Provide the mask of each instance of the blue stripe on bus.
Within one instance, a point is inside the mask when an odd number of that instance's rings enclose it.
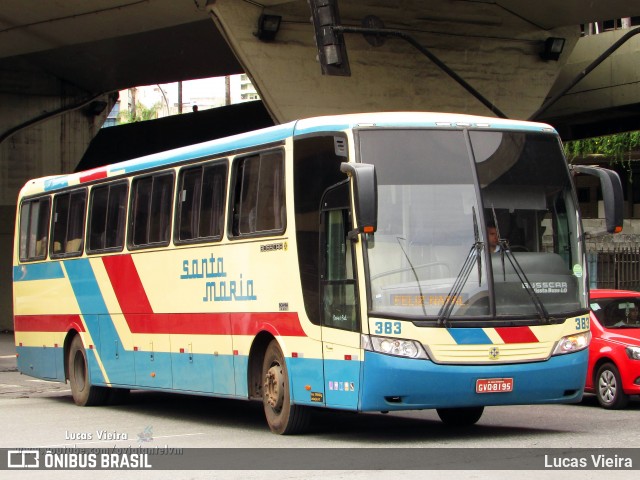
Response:
[[[493,343],[486,333],[480,328],[450,328],[446,330],[453,338],[458,345],[462,345],[493,344]]]
[[[279,125],[254,132],[242,134],[184,147],[126,161],[108,166],[109,174],[130,174],[157,167],[170,166],[174,163],[234,152],[234,151],[268,144],[281,141],[292,136],[294,123],[290,123]],[[44,191],[50,191],[59,189],[69,186],[69,181],[73,178],[79,178],[81,174],[77,174],[60,176],[44,180]]]
[[[49,191],[63,188],[69,185],[68,179],[70,178],[68,175],[60,176],[44,180],[44,190]]]
[[[184,161],[222,154],[251,147],[255,147],[284,140],[292,134],[292,128],[290,124],[271,128],[249,136],[240,135],[223,140],[217,140],[165,152],[111,166],[109,171],[113,173],[123,173],[128,174]]]
[[[85,258],[81,258],[74,260],[68,260],[63,263],[75,297],[88,330],[100,355],[110,381],[117,382],[119,378],[111,378],[110,366],[113,361],[114,367],[120,371],[120,378],[133,378],[132,368],[133,364],[132,352],[123,350],[122,343],[105,302],[89,259]],[[110,354],[108,358],[104,358],[103,351]],[[119,355],[121,361],[115,362]]]
[[[13,282],[40,280],[61,279],[65,277],[60,262],[47,262],[45,263],[41,263],[25,264],[13,267]]]

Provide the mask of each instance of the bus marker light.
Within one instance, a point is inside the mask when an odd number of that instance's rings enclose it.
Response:
[[[292,352],[292,358],[298,358],[298,353],[296,352]]]
[[[233,350],[233,354],[234,356],[238,356],[239,355],[239,351],[237,350]]]
[[[350,360],[352,359],[351,355],[345,355],[344,358],[346,360]]]
[[[310,385],[306,385],[305,388],[305,390],[309,391],[311,390],[311,386]]]
[[[156,374],[155,372],[151,372],[150,376],[153,378],[155,378]]]
[[[93,350],[94,349],[94,345],[90,344],[89,347],[90,350]]]
[[[180,354],[184,353],[184,348],[180,348],[179,351],[179,353],[182,353]]]
[[[133,347],[134,351],[138,351],[138,347],[136,346]]]

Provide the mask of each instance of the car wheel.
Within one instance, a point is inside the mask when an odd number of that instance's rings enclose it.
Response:
[[[622,384],[619,372],[615,365],[611,363],[605,363],[598,369],[595,380],[596,386],[596,392],[598,400],[601,406],[606,409],[622,409],[628,404],[629,398],[624,392],[622,388]]]

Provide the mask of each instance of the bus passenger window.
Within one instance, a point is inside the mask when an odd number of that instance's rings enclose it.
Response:
[[[40,260],[46,258],[49,228],[50,201],[49,197],[42,198],[23,202],[20,212],[20,222],[19,255],[21,261],[27,261]]]
[[[132,202],[130,243],[132,248],[138,247],[168,245],[170,236],[171,214],[173,188],[173,175],[169,173],[162,173],[156,175],[134,179],[132,186]]]
[[[226,182],[227,166],[224,162],[215,164],[193,167],[185,169],[180,173],[179,186],[180,193],[177,224],[176,242],[189,242],[209,240],[218,240],[222,237],[224,221],[224,208],[226,193]]]
[[[51,257],[76,256],[82,254],[85,217],[86,191],[85,189],[67,193],[59,194],[54,197],[53,222],[52,228],[53,232]]]
[[[236,236],[249,235],[260,233],[283,233],[285,226],[284,178],[284,163],[281,151],[271,151],[241,159],[236,164],[232,233]]]
[[[127,183],[119,183],[93,187],[90,196],[90,207],[88,224],[87,249],[89,253],[108,250],[121,250],[124,245],[124,237],[126,214]]]

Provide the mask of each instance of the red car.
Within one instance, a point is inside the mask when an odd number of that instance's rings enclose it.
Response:
[[[591,321],[592,340],[589,349],[589,362],[585,390],[589,393],[595,393],[601,406],[607,409],[621,409],[627,405],[630,395],[640,395],[640,320],[638,311],[640,306],[640,292],[617,290],[604,290],[596,289],[590,291]]]

